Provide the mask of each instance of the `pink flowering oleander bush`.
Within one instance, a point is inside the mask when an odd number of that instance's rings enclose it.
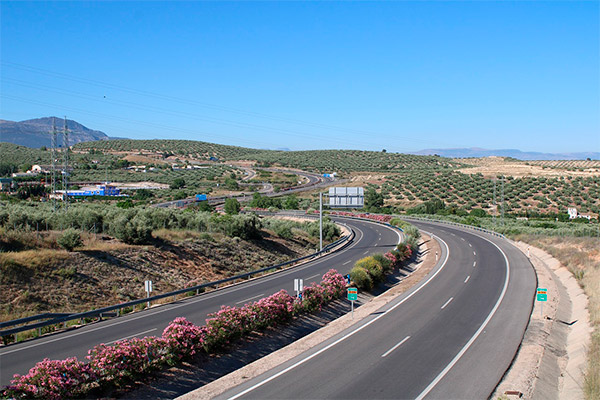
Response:
[[[332,299],[336,299],[341,297],[345,294],[346,290],[346,279],[334,269],[330,269],[327,273],[323,275],[321,285],[327,289]]]
[[[166,349],[165,362],[172,364],[186,358],[192,357],[203,349],[206,332],[206,327],[200,327],[182,317],[178,317],[169,324],[164,330],[162,335],[162,339]]]
[[[380,215],[372,214],[358,213],[358,214],[350,212],[340,211],[333,211],[329,214],[332,215],[347,216],[352,217],[368,219],[380,222],[389,223],[394,218],[390,215]]]
[[[7,387],[2,394],[3,397],[22,399],[59,399],[76,397],[84,394],[96,377],[91,370],[89,365],[77,360],[78,359],[74,357],[63,360],[50,360],[46,358],[42,361],[37,363],[26,375],[15,375],[10,386]]]
[[[294,298],[289,295],[286,291],[283,290],[253,303],[244,305],[242,308],[223,306],[220,311],[210,314],[206,326],[206,333],[204,343],[204,348],[208,352],[220,349],[226,346],[235,340],[255,330],[260,330],[270,326],[274,326],[292,318],[294,313]]]
[[[315,284],[305,289],[303,298],[300,302],[283,290],[260,300],[240,307],[222,307],[218,312],[210,314],[205,326],[198,326],[182,317],[177,318],[166,327],[161,337],[150,337],[121,340],[111,345],[101,344],[88,351],[87,363],[81,362],[74,358],[58,361],[45,360],[39,363],[24,376],[15,375],[10,385],[2,393],[2,397],[17,398],[30,398],[57,399],[77,397],[85,397],[90,394],[90,390],[102,390],[122,386],[136,380],[157,369],[188,359],[201,352],[210,352],[223,349],[234,341],[252,332],[288,322],[296,315],[319,310],[329,302],[343,296],[346,286],[345,279],[333,269],[324,274],[321,284]]]
[[[319,310],[321,310],[326,297],[325,290],[321,285],[314,283],[311,286],[305,287],[303,292],[302,299],[302,308],[304,312],[313,312]]]
[[[101,344],[96,346],[88,352],[89,366],[91,370],[100,381],[110,382],[112,385],[120,386],[129,382],[139,376],[163,365],[167,359],[166,348],[164,339],[153,337],[146,337],[142,339],[138,338],[128,339],[118,341],[112,345]]]

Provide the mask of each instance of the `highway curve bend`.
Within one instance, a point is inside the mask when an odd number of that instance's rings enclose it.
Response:
[[[421,229],[433,233],[441,244],[442,252],[437,267],[418,285],[364,320],[335,337],[270,371],[223,394],[220,398],[291,399],[351,399],[355,398],[392,399],[481,399],[489,397],[511,363],[522,340],[532,310],[536,278],[528,259],[505,239],[463,228],[441,224],[410,221]]]
[[[282,289],[292,293],[294,278],[303,278],[306,286],[312,282],[319,282],[323,274],[333,267],[343,274],[348,273],[355,261],[370,254],[385,252],[395,247],[400,237],[397,230],[374,222],[335,218],[350,227],[356,234],[352,243],[342,250],[299,266],[270,275],[187,299],[159,306],[137,313],[88,325],[83,327],[0,348],[0,386],[7,386],[15,373],[26,374],[33,365],[45,358],[60,359],[75,356],[83,360],[88,350],[101,343],[109,344],[124,338],[151,336],[160,336],[168,323],[181,315],[196,324],[203,325],[208,314],[219,310],[221,305],[238,306],[270,295]]]

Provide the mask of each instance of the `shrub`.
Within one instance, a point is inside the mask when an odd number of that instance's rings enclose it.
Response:
[[[361,267],[353,267],[350,272],[351,280],[361,289],[368,291],[372,289],[373,285],[373,281],[371,277],[366,269]]]
[[[204,343],[205,332],[202,328],[195,325],[183,317],[178,317],[165,328],[162,335],[163,342],[168,350],[167,361],[171,364],[176,361],[190,357],[202,350]]]
[[[386,273],[387,273],[391,272],[393,268],[392,262],[382,254],[381,253],[377,253],[372,256],[373,259],[382,267],[384,275]]]
[[[241,208],[241,206],[238,200],[234,198],[227,198],[224,205],[224,209],[227,214],[234,215],[239,214],[239,212]]]
[[[27,374],[22,376],[17,374],[3,393],[3,397],[15,398],[52,399],[59,399],[76,397],[85,393],[89,386],[94,381],[95,376],[91,370],[89,365],[79,361],[75,358],[68,358],[64,360],[50,360],[46,358],[42,361],[37,363]]]
[[[93,374],[100,380],[107,381],[114,385],[119,386],[123,385],[154,368],[162,364],[166,361],[166,354],[164,340],[156,337],[146,337],[142,339],[138,338],[128,339],[118,341],[112,345],[101,344],[88,351],[89,367]]]
[[[382,265],[375,260],[372,256],[368,256],[359,260],[355,263],[355,267],[363,268],[367,271],[372,280],[374,284],[383,281],[384,276],[383,269]]]
[[[70,229],[65,230],[62,234],[57,240],[58,245],[68,251],[73,251],[73,249],[82,245],[82,241],[81,239],[80,232],[72,228],[68,228]]]

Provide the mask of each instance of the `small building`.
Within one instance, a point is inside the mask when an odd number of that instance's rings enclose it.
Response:
[[[11,191],[11,190],[13,183],[13,179],[11,178],[0,178],[0,190],[3,191]]]
[[[116,186],[108,184],[98,185],[96,189],[90,190],[69,190],[68,193],[69,196],[122,196],[120,193],[120,189],[116,188]]]
[[[569,207],[567,211],[568,211],[569,219],[574,219],[578,217],[578,213],[577,208],[571,207]]]

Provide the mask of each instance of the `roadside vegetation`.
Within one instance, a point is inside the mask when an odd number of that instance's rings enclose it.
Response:
[[[288,323],[295,318],[318,311],[328,304],[344,295],[346,287],[345,279],[333,269],[324,274],[319,284],[315,283],[305,288],[303,297],[299,299],[291,296],[284,290],[262,299],[239,307],[222,307],[220,311],[210,314],[205,326],[197,326],[183,318],[177,318],[167,326],[160,337],[124,339],[109,345],[101,344],[90,350],[85,362],[72,358],[61,360],[45,360],[36,364],[25,376],[16,375],[8,387],[0,394],[4,398],[27,399],[60,399],[68,397],[84,398],[107,397],[119,390],[124,391],[137,382],[148,381],[152,373],[185,362],[194,364],[201,368],[202,357],[218,357],[219,353],[225,352],[237,341],[251,334]]]
[[[403,230],[404,237],[404,241],[398,244],[395,249],[384,254],[375,254],[361,259],[356,262],[350,272],[350,277],[353,284],[357,287],[363,290],[370,291],[380,283],[385,281],[387,275],[391,273],[396,269],[400,268],[415,255],[418,250],[419,240],[421,236],[417,228],[410,224],[397,218],[392,218],[385,215],[383,221],[399,227]],[[348,213],[339,213],[337,214],[348,215]],[[364,215],[366,218],[373,217]]]
[[[229,215],[191,210],[148,208],[123,209],[118,206],[73,204],[67,211],[54,212],[49,204],[2,204],[0,212],[0,320],[6,320],[47,312],[77,312],[144,297],[143,282],[147,279],[153,280],[157,294],[215,280],[290,260],[314,252],[318,245],[318,223],[289,221],[258,217],[252,214]],[[341,232],[334,223],[325,222],[325,242],[337,240]]]

